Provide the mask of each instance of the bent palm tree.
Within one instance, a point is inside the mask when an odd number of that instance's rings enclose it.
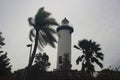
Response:
[[[83,55],[78,57],[78,60],[77,58],[76,63],[79,64],[80,60],[82,62],[82,66],[81,71],[89,72],[87,73],[91,76],[92,76],[94,71],[95,71],[94,65],[93,64],[95,63],[100,67],[102,68],[103,66],[101,62],[98,60],[103,60],[103,54],[100,52],[99,52],[101,49],[99,44],[95,44],[97,43],[92,41],[93,40],[87,40],[85,39],[80,41],[79,40],[78,45],[74,45],[74,49],[75,48],[79,50],[82,50]]]
[[[57,42],[54,36],[52,35],[56,33],[55,30],[50,26],[55,26],[53,25],[57,26],[58,24],[55,19],[50,17],[51,14],[50,13],[45,11],[43,6],[42,8],[40,8],[34,18],[34,20],[31,16],[28,20],[28,21],[31,27],[32,26],[33,27],[30,31],[29,37],[32,42],[33,42],[33,37],[35,40],[34,47],[31,57],[30,61],[28,65],[28,67],[31,67],[34,59],[37,48],[38,46],[38,48],[42,48],[43,47],[47,44],[51,45],[54,49],[55,48],[55,44],[53,43]]]

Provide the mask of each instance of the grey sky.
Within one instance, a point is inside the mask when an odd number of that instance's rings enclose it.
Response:
[[[119,46],[120,40],[120,36],[119,38],[120,30],[120,0],[0,0],[0,31],[3,32],[3,36],[5,37],[5,41],[6,45],[3,47],[4,51],[8,51],[8,56],[11,60],[11,64],[13,65],[13,70],[16,70],[25,67],[28,63],[29,48],[26,47],[26,44],[30,43],[28,36],[30,28],[27,21],[28,17],[33,17],[36,13],[39,8],[44,6],[46,10],[52,13],[52,17],[53,17],[60,23],[63,18],[67,17],[74,29],[74,33],[72,35],[72,45],[77,44],[78,40],[84,39],[84,38],[93,40],[100,44],[101,44],[102,51],[105,55],[104,64],[105,68],[111,65],[119,64],[120,59],[119,55],[120,45]],[[58,48],[54,49],[48,46],[43,50],[50,56],[50,62],[52,63],[51,68],[51,70],[56,67],[56,63],[57,49]],[[75,69],[80,67],[75,64],[75,62],[76,58],[80,55],[80,51],[76,50],[77,49],[72,48],[72,60],[73,68]]]

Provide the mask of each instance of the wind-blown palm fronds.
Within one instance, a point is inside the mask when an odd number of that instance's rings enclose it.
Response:
[[[95,70],[94,65],[92,64],[96,63],[100,68],[103,68],[103,64],[100,62],[102,61],[104,56],[103,53],[100,52],[101,49],[99,44],[95,44],[97,43],[91,40],[84,39],[80,41],[79,40],[78,45],[74,45],[74,49],[75,48],[79,50],[82,50],[83,55],[79,56],[77,60],[76,61],[77,64],[79,64],[79,62],[82,62],[82,69],[81,70],[89,73],[89,75],[92,75]]]
[[[48,44],[54,48],[55,48],[55,42],[57,42],[53,34],[56,34],[55,30],[50,26],[58,26],[58,24],[55,19],[50,17],[51,13],[48,12],[44,10],[44,7],[43,7],[41,8],[40,8],[34,18],[30,17],[29,19],[28,17],[28,21],[30,25],[30,26],[34,27],[30,30],[29,37],[30,41],[33,41],[31,42],[35,41],[33,50],[31,58],[28,66],[31,66],[32,64],[36,53],[37,47],[40,48],[40,49]]]

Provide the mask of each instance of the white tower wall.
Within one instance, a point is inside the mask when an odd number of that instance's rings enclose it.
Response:
[[[65,29],[61,30],[58,32],[59,39],[58,40],[58,49],[57,62],[57,69],[60,69],[60,66],[63,65],[59,63],[59,59],[61,55],[62,59],[64,58],[64,54],[69,54],[69,60],[71,63],[71,37],[70,30],[65,30],[67,29],[63,30]]]

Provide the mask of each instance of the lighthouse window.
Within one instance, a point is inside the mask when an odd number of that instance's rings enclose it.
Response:
[[[59,56],[59,64],[62,64],[62,56]]]

